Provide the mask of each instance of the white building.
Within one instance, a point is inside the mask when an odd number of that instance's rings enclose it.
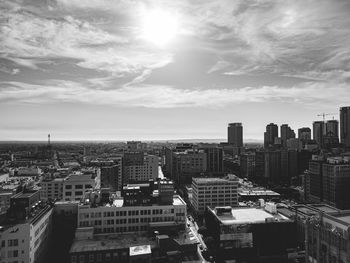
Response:
[[[237,192],[238,184],[238,178],[233,175],[229,175],[225,178],[192,178],[192,204],[195,210],[199,213],[204,213],[207,206],[213,207],[224,206],[238,206],[238,190]]]
[[[39,262],[43,255],[48,243],[50,232],[51,234],[52,214],[53,208],[48,205],[44,205],[41,207],[36,208],[36,211],[32,212],[27,220],[22,220],[18,223],[4,224],[0,226],[0,242],[1,246],[0,255],[0,262],[5,263],[30,263]]]
[[[46,201],[47,200],[51,199],[52,200],[56,200],[54,199],[61,200],[63,197],[63,184],[65,179],[63,178],[54,178],[56,179],[47,180],[43,180],[41,183],[40,195],[41,199]]]
[[[98,203],[100,200],[100,194],[96,192],[92,192],[91,194],[88,194],[78,207],[78,227],[93,227],[96,234],[103,233],[141,232],[146,231],[152,226],[175,227],[184,228],[186,224],[186,204],[179,195],[174,195],[172,204],[166,205],[161,205],[156,203],[145,206],[123,206],[123,198],[115,198],[112,204],[108,203],[104,205],[96,205],[92,200]]]
[[[147,181],[150,179],[157,179],[158,177],[158,166],[159,160],[158,156],[150,155],[144,155],[143,165],[135,165],[125,166],[125,178],[127,178],[128,182],[130,182],[135,181],[133,182],[142,181]]]
[[[72,174],[64,180],[63,185],[63,200],[68,201],[79,201],[84,195],[84,194],[87,190],[91,190],[95,188],[96,184],[96,181],[91,174],[85,175],[87,174]]]

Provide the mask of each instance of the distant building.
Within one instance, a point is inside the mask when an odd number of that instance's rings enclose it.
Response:
[[[122,175],[121,171],[122,171],[121,167],[118,165],[114,165],[110,166],[105,166],[100,168],[101,186],[101,188],[108,188],[112,191],[120,191],[122,187]]]
[[[245,153],[240,156],[240,168],[241,176],[246,177],[254,177],[255,175],[255,153]]]
[[[299,139],[293,138],[289,138],[291,139],[288,139],[286,143],[286,147],[290,150],[295,150],[300,151],[302,148],[302,141],[298,138]]]
[[[229,175],[225,178],[192,178],[192,203],[195,210],[198,214],[203,214],[207,206],[211,207],[222,206],[238,206],[238,191],[237,193],[238,185],[238,178],[233,175]]]
[[[218,174],[223,173],[223,149],[218,147],[217,145],[213,146],[209,145],[205,145],[201,147],[206,155],[206,159],[207,167],[206,172],[210,174]]]
[[[307,127],[303,127],[303,128],[298,129],[298,139],[299,139],[304,143],[310,140],[311,140],[311,129]]]
[[[154,180],[158,178],[158,172],[159,160],[158,156],[152,155],[145,155],[141,158],[143,158],[142,162],[137,162],[134,164],[126,164],[124,167],[124,179],[123,184],[134,182],[147,181],[150,179],[154,179]]]
[[[96,182],[92,175],[88,174],[89,175],[81,174],[71,174],[63,183],[63,200],[66,201],[79,201],[83,197],[85,192],[89,190],[91,190],[96,187]]]
[[[272,123],[271,123],[266,126],[266,132],[264,134],[264,148],[266,148],[270,146],[273,146],[275,141],[275,138],[278,137],[278,126],[276,124]]]
[[[340,110],[340,135],[341,143],[347,147],[350,147],[350,108],[349,106],[347,107],[341,107]]]
[[[280,128],[281,130],[281,135],[282,145],[283,147],[287,147],[287,140],[293,138],[295,138],[295,134],[294,130],[289,127],[288,124],[282,124]]]
[[[324,147],[323,146],[323,139],[326,132],[325,122],[323,121],[316,121],[314,122],[313,123],[313,139],[316,141],[320,148]]]
[[[228,130],[228,143],[234,146],[239,147],[243,147],[243,128],[242,123],[229,123]]]
[[[61,200],[63,197],[63,190],[64,178],[54,178],[52,179],[44,179],[41,183],[40,195],[42,200]]]
[[[207,158],[206,153],[202,150],[197,151],[195,150],[188,150],[181,152],[173,152],[173,178],[177,183],[184,184],[190,184],[192,181],[192,177],[197,177],[207,171]]]

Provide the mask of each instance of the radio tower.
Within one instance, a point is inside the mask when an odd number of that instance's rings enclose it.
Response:
[[[50,134],[48,134],[48,146],[50,146]]]

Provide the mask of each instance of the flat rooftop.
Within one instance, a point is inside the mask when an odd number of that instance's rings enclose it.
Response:
[[[198,183],[204,184],[219,183],[223,183],[232,182],[236,183],[239,181],[235,180],[229,180],[225,178],[192,178],[192,181]]]
[[[151,254],[151,246],[149,245],[142,245],[140,246],[134,246],[129,248],[129,252],[130,256],[146,255]]]
[[[137,233],[129,234],[122,234],[118,233],[113,235],[103,236],[95,235],[93,239],[75,240],[71,246],[70,253],[86,252],[93,251],[111,250],[124,249],[129,249],[130,247],[143,246],[150,246],[150,248],[156,247],[156,241],[151,239],[147,235],[143,234],[135,234]]]
[[[217,215],[215,209],[212,210],[213,212],[220,221],[221,223],[225,225],[238,224],[250,224],[265,223],[267,218],[268,219],[273,219],[277,221],[289,221],[289,219],[281,214],[277,213],[278,214],[272,214],[268,212],[261,208],[232,208],[230,212],[231,213],[226,213],[219,215]]]

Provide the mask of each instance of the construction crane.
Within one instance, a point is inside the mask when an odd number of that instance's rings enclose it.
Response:
[[[322,116],[323,117],[323,121],[325,121],[325,116],[332,115],[333,117],[333,121],[334,119],[334,115],[338,114],[336,113],[323,113],[321,114],[316,115],[318,116]]]

